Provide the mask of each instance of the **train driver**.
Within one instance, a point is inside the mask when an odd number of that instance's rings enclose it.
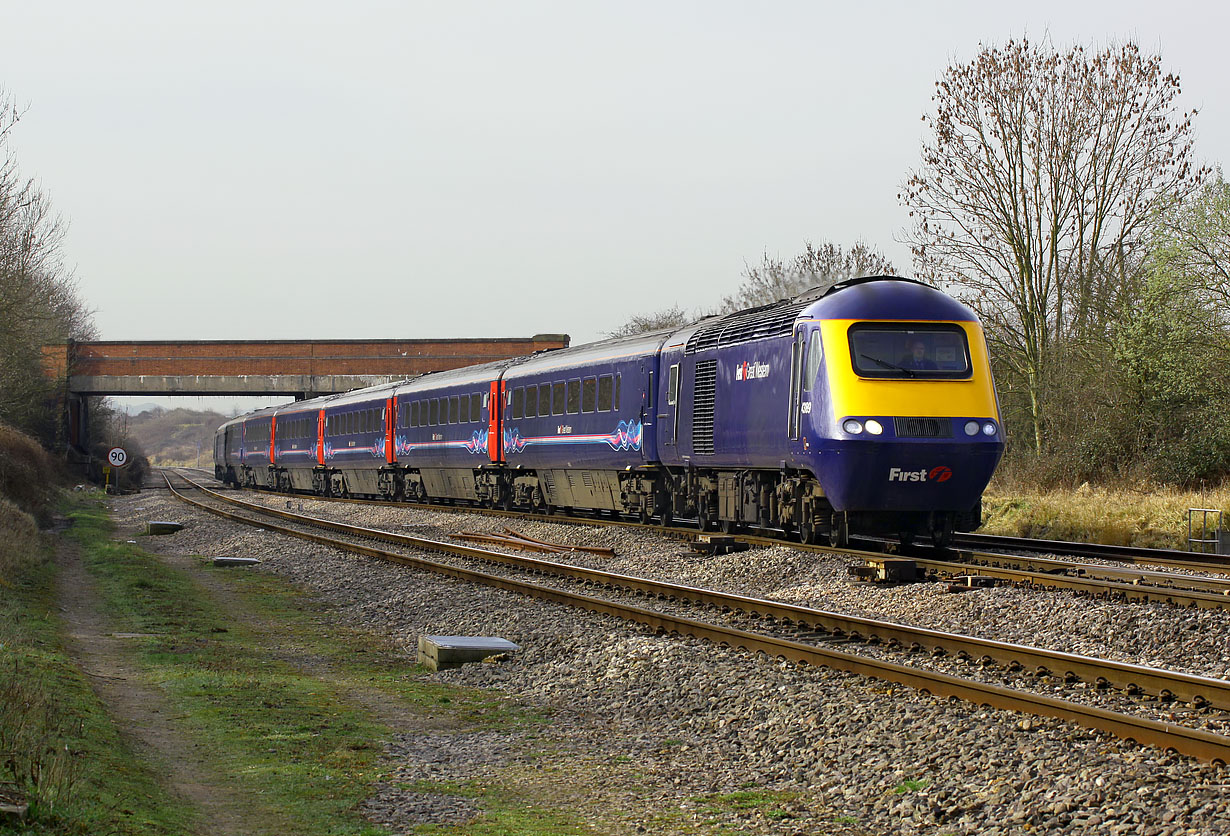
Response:
[[[916,337],[910,344],[910,352],[902,358],[898,365],[904,369],[913,370],[937,370],[937,364],[926,356],[927,346],[924,340]]]

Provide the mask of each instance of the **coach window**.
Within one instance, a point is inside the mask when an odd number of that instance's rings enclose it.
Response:
[[[599,378],[597,382],[597,410],[601,412],[611,411],[613,399],[613,381],[611,375],[606,375]]]
[[[538,416],[549,416],[551,413],[550,403],[551,395],[551,386],[547,384],[539,384],[539,399]]]
[[[574,414],[579,413],[580,409],[580,403],[581,381],[577,379],[567,381],[567,414]]]
[[[565,411],[565,382],[557,382],[552,384],[552,415],[562,415]]]
[[[595,412],[596,406],[596,378],[585,378],[582,383],[581,411],[585,413]]]
[[[419,423],[419,401],[413,401],[407,405],[404,413],[409,427],[417,427]]]
[[[525,393],[525,388],[516,388],[513,392],[511,411],[511,418],[516,419],[520,419],[524,416]]]
[[[470,399],[468,395],[461,395],[459,398],[459,423],[470,423],[470,418],[469,411]]]
[[[678,400],[679,380],[679,364],[670,365],[669,371],[667,399],[668,405],[676,405]]]
[[[434,398],[429,401],[429,411],[428,426],[436,426],[439,422],[439,400]]]
[[[459,417],[459,399],[457,396],[453,396],[449,402],[449,423],[452,424],[458,423]]]

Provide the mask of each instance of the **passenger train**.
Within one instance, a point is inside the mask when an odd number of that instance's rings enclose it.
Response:
[[[954,530],[973,530],[981,523],[981,496],[1004,450],[1004,436],[982,328],[972,310],[933,287],[902,277],[867,277],[753,309],[708,318],[683,328],[615,339],[422,376],[412,380],[255,411],[230,420],[216,431],[216,478],[233,485],[332,496],[364,496],[407,501],[465,503],[543,511],[578,509],[668,523],[676,517],[695,519],[701,528],[781,530],[804,541],[846,545],[851,532],[912,537],[920,533],[944,544]]]

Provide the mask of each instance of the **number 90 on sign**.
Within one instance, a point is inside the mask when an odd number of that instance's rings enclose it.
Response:
[[[124,467],[128,462],[128,455],[124,449],[120,447],[114,447],[109,450],[107,457],[109,464],[115,467]]]

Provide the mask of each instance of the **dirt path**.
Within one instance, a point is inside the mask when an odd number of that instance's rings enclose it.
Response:
[[[222,785],[195,751],[193,744],[174,729],[170,707],[161,693],[141,677],[123,634],[117,635],[103,612],[100,596],[92,578],[83,567],[79,551],[72,543],[60,537],[56,558],[58,568],[57,599],[62,618],[66,649],[82,670],[130,746],[154,767],[170,791],[200,811],[201,832],[226,836],[247,836],[264,830],[252,821],[252,802]]]

